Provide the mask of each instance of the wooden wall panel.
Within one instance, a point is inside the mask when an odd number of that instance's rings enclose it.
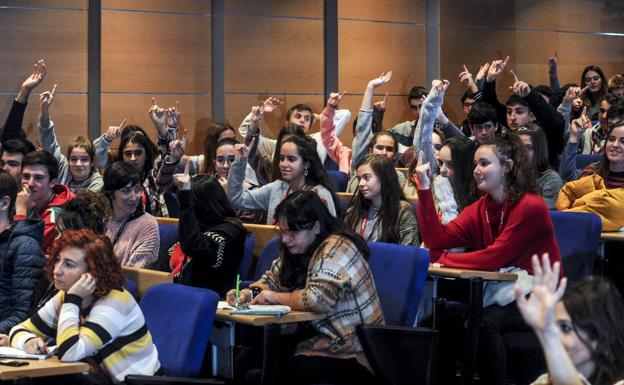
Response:
[[[181,95],[155,95],[157,103],[163,107],[174,106],[176,101],[180,101],[180,109],[182,116],[181,126],[188,130],[189,139],[187,146],[187,154],[197,154],[201,152],[205,130],[212,122],[211,97],[207,96]],[[131,95],[103,94],[102,99],[102,133],[111,125],[118,125],[124,118],[128,118],[128,123],[138,125],[145,129],[155,141],[156,133],[147,111],[151,105],[151,95]]]
[[[40,8],[54,8],[77,9],[88,9],[88,0],[56,0],[52,1],[46,0],[0,0],[0,5],[4,7],[13,7]]]
[[[381,2],[374,0],[340,0],[338,3],[338,18],[347,18],[371,20],[396,21],[411,23],[425,23],[426,19],[426,0],[389,0]]]
[[[225,16],[225,91],[249,93],[267,92],[274,93],[323,93],[323,23],[319,20],[312,20],[239,16]]]
[[[63,151],[65,151],[69,142],[76,136],[80,135],[87,136],[87,96],[83,95],[63,94],[59,92],[56,96],[53,104],[50,110],[51,119],[55,122],[57,136],[58,140],[62,147]],[[23,122],[23,128],[27,135],[29,140],[37,147],[41,146],[37,124],[39,120],[40,111],[38,94],[33,93],[29,99]],[[4,120],[8,114],[15,95],[2,95],[0,98],[0,117]]]
[[[426,78],[425,37],[425,27],[416,25],[351,21],[339,21],[339,86],[341,91],[345,90],[354,93],[363,93],[368,81],[382,73],[389,70],[393,70],[393,77],[390,83],[384,86],[383,91],[398,94],[403,94],[407,95],[413,86],[424,84]]]
[[[182,13],[209,14],[211,13],[211,0],[178,0],[174,1],[168,0],[102,0],[102,8],[105,9],[126,10],[147,11]]]
[[[282,106],[271,114],[266,113],[264,119],[261,125],[262,134],[270,138],[276,138],[279,131],[284,125],[288,108],[296,104],[303,103],[310,105],[314,112],[318,114],[322,111],[324,104],[322,95],[272,94],[276,97],[285,102]],[[251,111],[251,107],[258,104],[260,100],[264,100],[267,94],[246,94],[230,95],[225,96],[225,120],[237,130],[244,117]],[[318,121],[312,128],[312,132],[319,132]]]
[[[177,15],[173,14],[102,11],[102,92],[188,93],[211,93],[211,34],[210,17],[194,15]]]
[[[224,12],[229,13],[247,14],[289,17],[318,18],[323,18],[323,2],[316,0],[290,0],[286,1],[282,0],[226,0]]]
[[[0,92],[17,92],[24,79],[31,74],[34,63],[41,58],[45,59],[48,70],[48,76],[42,86],[47,87],[57,81],[63,92],[85,92],[87,77],[87,11],[67,11],[28,9],[9,9],[0,9],[0,50],[3,54],[0,60]]]

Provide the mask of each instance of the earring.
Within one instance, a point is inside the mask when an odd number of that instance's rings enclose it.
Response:
[[[308,176],[309,172],[308,168],[305,168],[304,171],[304,176]]]

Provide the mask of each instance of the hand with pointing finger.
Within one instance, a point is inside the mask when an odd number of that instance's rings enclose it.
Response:
[[[248,147],[244,144],[236,144],[234,148],[235,154],[235,161],[244,162],[246,162],[250,152],[250,149],[254,146],[256,141],[256,137],[254,137],[251,141]]]
[[[514,83],[511,87],[510,85],[510,90],[519,97],[524,98],[528,96],[531,90],[529,85],[526,82],[519,80],[517,76],[513,70],[510,70],[510,73],[513,75],[514,79]]]
[[[486,79],[489,82],[493,82],[504,70],[509,62],[510,57],[508,56],[507,56],[504,61],[499,59],[492,61],[487,72]]]
[[[41,110],[40,121],[45,122],[49,120],[49,108],[53,102],[57,85],[55,83],[51,91],[46,91],[40,94],[40,100]]]
[[[187,161],[183,173],[174,174],[173,179],[179,191],[190,190],[191,188],[190,165],[191,161]]]
[[[107,130],[103,135],[105,140],[109,142],[111,142],[120,137],[122,132],[125,127],[127,123],[127,119],[123,119],[119,126],[109,126]]]
[[[564,100],[569,102],[571,103],[576,99],[581,98],[581,97],[589,88],[589,86],[587,86],[583,88],[577,87],[569,87],[566,91],[566,93],[564,97]]]
[[[419,190],[426,190],[430,189],[431,177],[432,173],[431,168],[429,162],[423,163],[424,155],[423,151],[419,151],[417,166],[415,169],[416,185]]]
[[[176,105],[175,107],[171,107],[166,110],[166,117],[165,121],[167,127],[177,128],[179,125],[181,120],[180,105],[179,101],[176,101]]]
[[[586,130],[592,127],[591,121],[586,113],[587,107],[585,106],[582,113],[580,117],[571,121],[570,127],[570,131],[569,142],[573,143],[577,143],[579,138],[581,137]]]
[[[330,93],[330,95],[327,101],[327,105],[335,109],[337,109],[340,102],[346,93],[346,91],[341,92],[343,93]]]
[[[389,94],[390,93],[386,92],[384,98],[380,101],[378,101],[373,104],[373,108],[379,111],[384,112],[386,107],[387,99]]]
[[[169,162],[172,163],[179,163],[179,162],[184,154],[185,149],[187,141],[187,130],[185,129],[183,134],[183,138],[181,140],[177,139],[174,140],[169,143]]]
[[[479,90],[473,78],[473,76],[467,68],[466,65],[463,65],[463,70],[459,75],[459,81],[465,83],[466,87],[473,93],[475,93]]]

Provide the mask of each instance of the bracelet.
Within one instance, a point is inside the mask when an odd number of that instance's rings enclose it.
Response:
[[[252,295],[252,300],[258,296],[262,291],[262,289],[258,287],[250,287],[249,290],[251,291]]]
[[[328,102],[328,106],[332,107],[333,109],[337,109],[338,105],[333,105],[329,103]]]

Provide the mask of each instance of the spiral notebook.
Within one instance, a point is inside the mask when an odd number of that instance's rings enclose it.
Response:
[[[232,310],[230,314],[235,315],[268,315],[273,316],[280,317],[290,312],[291,310],[290,306],[280,305],[254,305],[240,306],[236,308],[228,305],[225,301],[220,301],[218,307],[219,309]]]

